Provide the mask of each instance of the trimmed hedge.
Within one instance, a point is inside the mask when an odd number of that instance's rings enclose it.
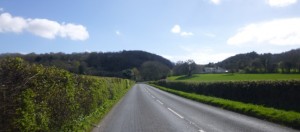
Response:
[[[104,109],[105,105],[112,100],[116,100],[130,88],[134,82],[124,79],[87,76],[73,74],[67,71],[55,68],[56,67],[44,67],[40,65],[32,65],[25,62],[19,58],[7,58],[0,61],[0,112],[0,126],[1,130],[10,131],[74,131],[84,129],[83,126],[77,125],[85,121],[87,117],[98,112],[99,108]]]
[[[287,110],[291,110],[295,111],[300,112],[300,80],[275,81],[240,81],[218,82],[208,82],[204,83],[204,82],[199,83],[195,82],[188,82],[168,81],[162,80],[164,81],[160,81],[154,82],[154,84],[173,89],[186,92],[199,94],[227,99],[244,102],[247,103],[263,105],[264,106]]]
[[[278,110],[279,109],[270,108],[258,105],[246,103],[225,99],[214,97],[185,92],[168,88],[160,86],[153,84],[149,84],[155,87],[170,93],[176,94],[176,95],[196,101],[223,108],[229,110],[237,112],[243,114],[255,117],[272,122],[278,123],[284,125],[289,126],[296,129],[300,129],[300,113],[292,111]]]

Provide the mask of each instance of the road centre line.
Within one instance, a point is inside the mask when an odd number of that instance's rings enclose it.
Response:
[[[155,100],[158,102],[162,105],[164,104],[159,100]]]
[[[170,108],[166,108],[169,110],[173,113],[179,117],[183,119],[184,117],[179,114]]]
[[[186,121],[191,125],[198,129],[199,132],[207,132],[203,130],[203,129],[193,122],[187,119],[186,119],[181,115],[177,113],[177,112],[172,109],[168,107],[166,107],[167,109],[177,116]],[[156,101],[162,105],[163,105],[165,104],[160,101],[161,100],[156,99]],[[156,98],[151,94],[149,94],[151,93],[147,90],[148,94],[152,96],[152,98]],[[147,89],[149,88],[145,88]]]

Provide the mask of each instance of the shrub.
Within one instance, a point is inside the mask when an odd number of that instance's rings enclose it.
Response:
[[[133,82],[128,80],[116,78],[108,78],[76,75],[64,70],[53,67],[44,67],[40,65],[31,65],[19,58],[7,58],[0,61],[0,105],[1,117],[0,128],[4,130],[11,131],[56,131],[67,130],[69,131],[76,130],[75,126],[81,118],[88,116],[94,112],[108,100],[116,99],[115,98],[116,93],[128,90],[132,86]]]
[[[257,104],[276,108],[288,110],[292,110],[300,112],[300,107],[299,103],[300,97],[300,80],[288,80],[284,81],[241,81],[219,82],[208,82],[204,83],[204,82],[199,83],[195,82],[187,82],[165,81],[158,81],[153,83],[161,86],[171,88],[173,89],[191,93],[195,93],[200,94],[222,98],[239,101],[247,103]]]

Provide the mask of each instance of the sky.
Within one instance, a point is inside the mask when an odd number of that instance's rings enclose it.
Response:
[[[80,52],[115,52],[125,50],[141,50],[160,55],[174,62],[191,59],[200,64],[206,64],[210,62],[216,63],[236,54],[245,53],[255,51],[258,53],[279,53],[295,49],[300,47],[300,4],[299,0],[88,0],[84,1],[80,0],[51,0],[47,1],[33,0],[0,0],[0,53],[20,53],[25,54],[34,52],[38,53],[61,52],[67,53]]]

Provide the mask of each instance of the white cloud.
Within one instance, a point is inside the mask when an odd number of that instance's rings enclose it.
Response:
[[[8,13],[3,13],[1,14],[0,15],[0,32],[12,32],[19,33],[23,31],[27,26],[27,21],[20,17],[14,17],[12,16]]]
[[[183,36],[192,36],[195,35],[191,32],[181,32],[180,35]]]
[[[34,20],[29,19],[28,22],[28,26],[27,30],[35,35],[46,38],[50,39],[54,39],[58,34],[60,30],[61,25],[58,23],[54,21],[52,21],[45,19],[32,19]]]
[[[121,33],[118,29],[116,32],[115,30],[116,35],[119,35],[117,36],[121,35]]]
[[[25,30],[37,36],[38,36],[49,39],[53,39],[57,37],[68,38],[72,40],[85,40],[89,38],[89,36],[88,32],[84,26],[70,23],[65,24],[65,23],[61,24],[55,21],[50,20],[46,19],[34,18],[36,19],[27,19],[20,17],[15,17],[8,13],[2,13],[0,16],[0,32],[9,32],[20,33],[24,31]]]
[[[227,40],[228,45],[235,45],[262,44],[279,45],[283,46],[292,45],[300,45],[300,18],[290,18],[288,19],[281,19],[265,22],[249,24],[242,28],[240,28],[236,34]]]
[[[272,7],[284,7],[297,3],[297,0],[266,0],[267,4],[271,6]]]
[[[60,30],[60,36],[63,37],[68,37],[72,40],[85,40],[89,38],[89,36],[88,32],[84,26],[80,25],[73,24],[71,23],[67,23],[69,24],[65,24],[61,25]]]
[[[171,28],[171,32],[175,34],[180,34],[178,35],[185,37],[191,36],[195,35],[191,32],[189,32],[181,31],[181,29],[180,25],[174,25],[172,29]]]
[[[213,4],[217,5],[221,3],[221,0],[210,0]]]
[[[179,25],[174,25],[174,26],[171,30],[172,33],[180,33],[181,31],[181,29]]]
[[[235,55],[235,53],[225,52],[218,52],[215,50],[211,48],[207,47],[205,48],[194,45],[195,46],[190,45],[188,46],[186,45],[182,46],[184,45],[180,46],[179,47],[181,51],[180,54],[172,55],[161,55],[164,57],[174,62],[180,61],[184,61],[190,59],[194,60],[197,64],[208,64],[209,62],[213,62],[215,63],[223,60],[231,56]]]

